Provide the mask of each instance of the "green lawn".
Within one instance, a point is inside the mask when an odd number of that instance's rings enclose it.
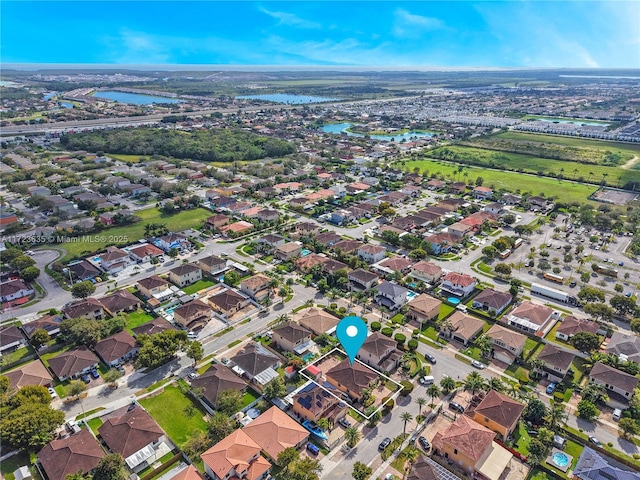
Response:
[[[30,360],[26,358],[35,354],[34,350],[30,345],[23,347],[19,348],[13,352],[6,354],[2,355],[3,366],[0,370],[1,371],[7,370],[9,368],[14,369],[22,364],[34,360],[32,359]],[[5,364],[8,367],[4,367]]]
[[[96,417],[86,422],[89,427],[97,437],[98,434],[98,428],[102,425],[103,421],[98,417]]]
[[[187,397],[181,392],[179,388],[173,385],[170,385],[165,387],[163,392],[150,398],[140,400],[140,404],[150,413],[168,435],[175,444],[182,447],[185,443],[195,432],[199,431],[206,432],[207,428],[207,423],[203,417],[203,412]],[[186,416],[185,411],[189,406],[195,407],[195,413],[191,416]]]
[[[125,328],[127,332],[132,333],[132,329],[139,326],[144,324],[154,319],[154,317],[148,314],[139,308],[137,311],[132,313],[126,314],[127,319],[127,323]]]
[[[23,466],[27,465],[31,465],[29,453],[21,451],[17,454],[7,458],[0,463],[0,471],[5,480],[15,480],[14,471]]]
[[[509,366],[504,372],[508,374],[522,383],[528,383],[529,381],[528,370],[521,366],[519,366],[515,364]]]
[[[198,292],[198,291],[209,287],[216,284],[217,282],[213,280],[205,279],[201,279],[195,283],[181,289],[188,295]]]
[[[540,343],[528,337],[526,338],[522,356],[526,361],[533,352],[540,344]]]
[[[249,387],[242,398],[242,408],[244,408],[253,402],[257,400],[260,396],[260,394],[259,394]]]
[[[109,245],[124,245],[132,243],[144,238],[144,226],[153,223],[164,224],[172,231],[179,231],[200,226],[211,214],[209,210],[202,208],[183,211],[169,215],[164,214],[155,207],[134,212],[142,220],[132,225],[110,228],[96,234],[98,240],[90,243],[86,242],[68,243],[63,244],[63,248],[67,251],[67,255],[61,260],[64,262],[103,250]]]
[[[522,421],[518,423],[518,428],[514,432],[514,448],[519,452],[528,457],[529,453],[528,448],[531,438],[527,431],[526,424]]]
[[[580,184],[532,175],[524,176],[516,172],[487,170],[486,168],[472,166],[468,166],[464,168],[468,174],[468,178],[473,179],[479,176],[484,179],[484,185],[498,189],[503,188],[508,191],[515,192],[519,190],[522,193],[529,192],[534,195],[544,194],[548,197],[553,197],[564,203],[590,203],[594,205],[599,203],[587,199],[599,188],[593,185]],[[422,160],[406,161],[402,168],[410,172],[417,166],[421,173],[427,171],[431,174],[440,174],[454,178],[457,174],[457,165],[453,163],[427,159]]]
[[[613,153],[630,156],[640,153],[640,145],[585,139],[577,137],[573,137],[549,135],[511,131],[497,134],[497,138],[529,142],[542,142],[551,144],[597,150],[600,151],[609,151]]]
[[[438,316],[438,320],[442,320],[449,316],[455,309],[455,307],[449,305],[444,303],[442,303],[440,307],[440,311]]]

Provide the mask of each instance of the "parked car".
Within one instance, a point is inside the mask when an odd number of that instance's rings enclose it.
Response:
[[[546,389],[546,393],[550,395],[554,392],[557,386],[558,385],[554,382],[548,385]]]
[[[483,369],[486,368],[486,365],[481,362],[477,360],[473,360],[471,363],[472,366],[479,369]]]
[[[464,407],[456,402],[452,401],[449,404],[449,408],[456,411],[460,413],[464,413]]]
[[[590,436],[589,439],[590,442],[599,447],[602,447],[602,443],[595,437],[594,436]]]
[[[307,443],[306,448],[306,449],[314,455],[318,455],[319,453],[319,448],[315,445],[311,443]]]
[[[191,379],[196,379],[198,375],[197,374],[196,372],[192,372],[188,374],[188,377]]]
[[[228,358],[224,357],[221,358],[221,363],[224,365],[228,365],[230,362]]]
[[[345,418],[347,417],[343,417],[339,419],[338,423],[345,428],[349,428],[351,425],[351,423]]]
[[[97,370],[93,369],[91,371],[90,369],[90,374],[93,379],[98,379],[100,376]]]
[[[430,448],[430,444],[424,436],[420,436],[418,439],[418,441],[421,447],[426,451],[428,451]]]
[[[57,397],[57,393],[55,391],[53,387],[48,387],[48,390],[52,398],[53,398]]]
[[[429,353],[425,353],[425,359],[431,363],[431,364],[435,365],[437,363],[435,357]]]
[[[378,449],[379,451],[383,451],[390,445],[391,441],[392,440],[388,437],[387,437],[383,439],[383,441],[379,444]]]
[[[124,367],[121,365],[119,365],[116,367],[119,372],[124,375],[126,373]]]
[[[81,376],[81,378],[86,384],[90,383],[91,380],[88,374],[85,374]]]

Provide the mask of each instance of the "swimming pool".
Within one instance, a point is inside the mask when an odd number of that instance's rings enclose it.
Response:
[[[414,298],[419,295],[417,293],[412,291],[408,291],[407,296],[408,299],[410,300]]]
[[[568,457],[565,453],[561,452],[555,452],[552,456],[552,460],[558,467],[563,468],[567,466],[569,462],[569,458]]]
[[[94,262],[98,262],[100,261],[100,257],[98,256],[94,257],[93,260]]]
[[[301,256],[305,256],[311,253],[311,251],[307,249],[302,249],[301,254]]]
[[[302,360],[306,363],[312,360],[314,356],[314,354],[312,353],[308,353],[302,357]]]
[[[450,297],[446,300],[450,303],[454,305],[458,305],[460,303],[460,299],[454,297]]]

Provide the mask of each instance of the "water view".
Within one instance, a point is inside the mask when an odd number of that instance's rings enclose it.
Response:
[[[300,104],[317,103],[333,101],[338,101],[339,99],[314,96],[303,95],[283,94],[279,93],[277,94],[272,94],[250,95],[235,97],[239,99],[251,99],[269,101],[277,103],[292,104]]]
[[[434,133],[422,131],[411,131],[400,134],[392,135],[368,135],[370,138],[385,141],[394,141],[399,142],[403,140],[410,141],[416,138],[429,138],[434,136]],[[341,123],[337,124],[330,124],[322,126],[322,131],[327,133],[340,134],[345,133],[349,136],[360,137],[364,137],[366,136],[363,134],[347,131],[353,125],[350,123]]]
[[[43,99],[46,101],[48,101],[57,95],[58,92],[50,92],[43,95]]]
[[[608,126],[609,124],[605,122],[584,120],[582,119],[567,119],[551,117],[535,117],[534,119],[538,121],[542,121],[554,123],[567,124],[571,124],[591,126]]]
[[[93,94],[94,97],[101,98],[118,102],[139,105],[144,105],[156,103],[170,103],[172,104],[181,102],[180,100],[172,98],[133,93],[114,91],[98,91]]]
[[[74,105],[72,103],[64,101],[59,102],[59,104],[64,108],[69,108],[67,109],[74,108]]]

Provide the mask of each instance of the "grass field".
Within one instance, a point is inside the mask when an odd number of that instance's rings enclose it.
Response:
[[[596,191],[598,186],[582,184],[532,175],[524,177],[521,173],[486,169],[481,167],[468,166],[463,170],[468,173],[468,178],[474,180],[478,176],[484,179],[483,185],[497,189],[503,189],[507,191],[524,193],[529,192],[534,195],[542,193],[547,197],[552,197],[558,201],[566,203],[589,203],[595,205],[600,204],[587,198]],[[453,178],[457,178],[457,165],[449,162],[427,159],[422,160],[406,161],[402,168],[411,172],[416,167],[422,172],[426,171],[432,174],[439,174]]]
[[[201,279],[195,283],[181,289],[188,295],[198,292],[198,291],[206,288],[216,284],[217,282],[212,280],[206,279]]]
[[[95,242],[66,243],[62,245],[67,253],[62,261],[64,262],[103,250],[109,245],[124,245],[132,243],[143,238],[145,226],[153,223],[166,225],[170,230],[175,232],[200,226],[212,212],[203,208],[182,211],[171,215],[166,215],[155,208],[150,208],[134,212],[142,220],[134,224],[120,227],[111,228],[89,237],[96,238]]]
[[[127,332],[132,333],[132,329],[136,327],[146,323],[153,320],[153,316],[146,313],[140,309],[135,312],[126,314],[127,319],[127,323],[125,328]]]
[[[150,158],[148,156],[140,155],[113,154],[108,153],[104,155],[113,159],[119,160],[123,162],[131,164],[132,163],[138,163],[141,161],[146,161]]]
[[[498,138],[521,141],[534,142],[541,142],[574,147],[589,148],[604,151],[609,151],[616,153],[631,155],[640,154],[640,144],[629,144],[625,143],[601,141],[576,137],[570,137],[509,131],[497,135]]]
[[[605,177],[607,184],[621,187],[628,181],[640,181],[640,172],[617,167],[592,164],[586,164],[538,157],[530,155],[498,151],[488,149],[456,145],[445,147],[449,152],[453,152],[455,160],[460,163],[467,163],[480,164],[492,168],[503,168],[508,170],[519,171],[537,174],[541,171],[541,176],[556,176],[561,174],[564,178],[572,180],[581,178],[585,181],[598,183]],[[438,148],[430,153],[435,157],[438,152]]]
[[[171,385],[164,388],[162,393],[153,397],[140,400],[140,404],[147,410],[163,429],[177,446],[182,447],[191,436],[198,431],[206,432],[207,428],[207,423],[203,417],[203,412],[187,397],[182,393],[178,387]],[[189,416],[184,413],[190,406],[195,408],[195,413]]]

